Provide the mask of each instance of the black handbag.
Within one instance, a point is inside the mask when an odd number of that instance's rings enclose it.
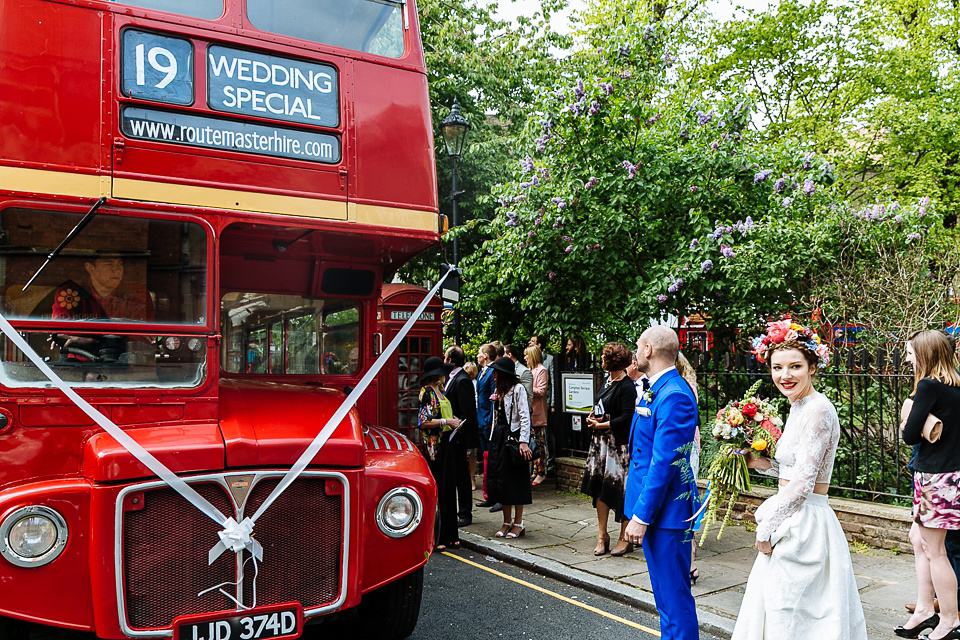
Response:
[[[506,448],[509,456],[514,463],[525,463],[530,462],[524,458],[520,450],[520,441],[515,435],[509,435],[506,440]],[[532,455],[531,461],[539,457],[539,453],[536,440],[531,434],[530,441],[527,443]]]

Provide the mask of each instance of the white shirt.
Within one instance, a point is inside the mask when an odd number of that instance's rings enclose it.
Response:
[[[462,367],[457,367],[452,370],[448,377],[444,390],[445,393],[449,391],[449,387],[452,382],[454,378],[462,369]]]

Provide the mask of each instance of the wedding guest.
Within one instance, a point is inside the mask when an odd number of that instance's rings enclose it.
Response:
[[[525,362],[531,370],[533,378],[533,398],[531,416],[531,421],[534,437],[537,443],[538,455],[534,460],[534,478],[532,482],[533,486],[539,486],[546,478],[546,440],[547,418],[546,398],[548,383],[548,375],[546,367],[542,364],[541,353],[539,346],[528,346],[524,352]]]
[[[771,631],[788,638],[829,638],[833,640],[867,640],[865,621],[846,538],[827,497],[839,440],[840,425],[833,403],[814,388],[816,369],[829,360],[830,352],[812,330],[786,321],[769,323],[767,335],[753,341],[753,352],[761,362],[768,362],[774,384],[790,403],[790,412],[774,458],[756,457],[746,450],[748,467],[779,476],[779,491],[756,509],[756,547],[759,553],[750,574],[733,634],[733,640],[762,640],[770,637]]]
[[[491,434],[492,416],[492,402],[491,397],[495,390],[494,385],[493,372],[491,365],[497,358],[496,348],[492,344],[488,343],[480,346],[477,356],[477,361],[481,368],[477,381],[477,411],[480,434],[481,448],[483,452],[483,490],[484,500],[475,504],[479,507],[494,508],[500,507],[495,501],[491,501],[487,490],[489,443]]]
[[[517,376],[527,392],[528,406],[528,411],[532,410],[533,392],[533,376],[530,370],[521,360],[523,353],[519,348],[512,344],[504,345],[505,356],[512,360],[515,364]]]
[[[438,486],[438,508],[440,525],[438,550],[460,547],[457,524],[457,513],[456,492],[450,452],[450,433],[460,427],[460,421],[454,416],[450,402],[442,391],[450,370],[439,357],[429,357],[424,361],[419,398],[420,407],[418,415],[419,445]]]
[[[470,482],[472,491],[476,491],[476,473],[478,453],[482,439],[482,433],[480,438],[477,442],[478,446],[467,450],[467,456]],[[472,361],[468,361],[463,365],[463,369],[471,379],[473,386],[475,398],[477,393],[477,381],[479,370],[477,364]]]
[[[567,340],[565,348],[565,370],[582,371],[588,369],[588,357],[586,345],[584,339],[578,334]]]
[[[554,477],[556,470],[555,466],[556,442],[555,403],[554,376],[554,358],[547,350],[547,337],[542,334],[536,334],[531,337],[529,346],[539,346],[543,357],[543,364],[547,371],[547,390],[546,394],[547,402],[546,455],[546,477]]]
[[[677,370],[690,387],[694,395],[695,400],[699,403],[697,378],[696,373],[691,364],[681,351],[677,357]],[[690,467],[694,479],[699,478],[700,462],[700,456],[702,448],[699,420],[694,437],[694,445],[690,457]],[[690,572],[690,578],[691,584],[695,584],[699,578],[699,571],[695,564],[697,544],[694,538],[692,545]],[[698,530],[702,521],[703,513],[694,521],[693,532]]]
[[[467,450],[479,447],[479,433],[477,425],[476,394],[469,376],[463,369],[465,362],[465,354],[459,346],[453,345],[446,349],[444,362],[452,368],[444,389],[450,401],[454,415],[461,420],[461,426],[451,438],[451,472],[455,481],[458,504],[458,526],[462,527],[469,526],[472,522],[473,500]]]
[[[906,444],[919,445],[913,464],[914,478],[913,523],[909,537],[914,547],[918,595],[915,611],[906,624],[894,630],[899,637],[916,638],[925,629],[933,629],[927,637],[935,640],[960,639],[960,620],[957,609],[957,578],[945,549],[945,538],[947,531],[960,529],[960,492],[956,489],[960,482],[960,376],[957,372],[953,348],[945,334],[939,331],[922,331],[912,335],[907,342],[907,359],[914,364],[914,402],[901,436]],[[940,438],[934,444],[923,438],[924,424],[931,413],[944,423]],[[934,596],[938,599],[940,614],[935,613]]]
[[[631,352],[623,342],[609,342],[603,348],[601,365],[608,375],[596,398],[594,409],[586,420],[591,434],[581,492],[590,496],[597,512],[598,540],[594,553],[596,557],[610,552],[610,539],[607,529],[609,514],[613,510],[615,521],[621,524],[618,542],[611,555],[620,556],[633,550],[633,545],[624,540],[624,533],[627,523],[624,517],[624,493],[626,474],[629,463],[629,433],[637,396],[633,381],[627,376],[626,371],[631,362]]]
[[[503,524],[494,537],[516,538],[525,535],[525,525],[523,519],[524,506],[532,503],[532,495],[529,468],[532,453],[529,446],[531,436],[530,421],[526,392],[516,375],[515,363],[509,358],[505,357],[496,360],[492,365],[495,380],[496,396],[494,407],[494,424],[490,444],[488,487],[490,499],[502,504]]]

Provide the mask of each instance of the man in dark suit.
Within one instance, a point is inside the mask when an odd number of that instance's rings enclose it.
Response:
[[[445,388],[445,394],[450,401],[453,415],[461,420],[461,425],[454,434],[450,442],[451,467],[458,499],[458,527],[464,527],[472,523],[472,494],[467,455],[467,450],[480,447],[480,443],[477,416],[476,393],[471,379],[463,369],[465,362],[465,354],[460,346],[451,346],[445,352],[445,363],[453,366]]]
[[[647,373],[651,387],[639,399],[631,428],[630,445],[631,456],[625,491],[624,513],[630,519],[624,538],[634,544],[642,543],[661,623],[662,640],[694,640],[700,637],[689,573],[691,560],[691,521],[697,507],[698,494],[689,463],[698,417],[697,405],[692,390],[675,369],[679,344],[676,333],[668,327],[656,326],[645,330],[637,342],[636,358],[639,369]]]

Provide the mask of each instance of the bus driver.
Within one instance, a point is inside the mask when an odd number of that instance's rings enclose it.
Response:
[[[115,253],[101,253],[93,260],[84,262],[86,274],[79,284],[69,280],[58,288],[54,297],[52,311],[52,319],[95,319],[108,318],[142,320],[150,321],[154,319],[154,309],[149,295],[145,289],[139,297],[122,285],[124,274],[124,259]]]

